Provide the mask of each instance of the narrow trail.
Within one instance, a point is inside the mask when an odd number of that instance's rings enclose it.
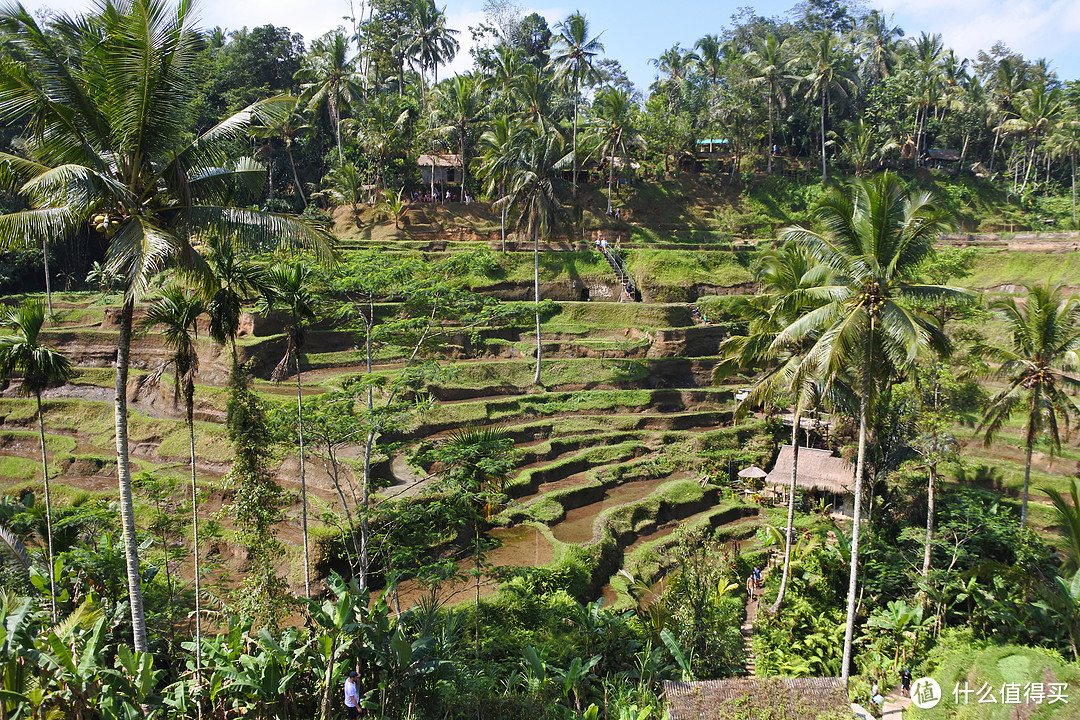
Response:
[[[901,696],[899,688],[894,688],[885,698],[882,707],[882,720],[903,720],[904,714],[904,710],[912,704],[911,699]]]
[[[764,587],[756,589],[753,597],[748,596],[746,603],[746,617],[740,628],[744,643],[744,648],[746,660],[744,666],[745,674],[752,677],[756,675],[756,657],[754,653],[752,644],[753,638],[753,629],[760,609],[762,595]],[[771,552],[764,568],[761,569],[762,585],[770,570],[776,565],[777,553]]]

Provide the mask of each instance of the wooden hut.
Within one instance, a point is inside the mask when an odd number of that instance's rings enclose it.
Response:
[[[418,157],[417,164],[421,172],[423,185],[456,183],[461,182],[462,168],[462,160],[460,154],[423,154]]]
[[[842,458],[834,456],[830,450],[800,447],[798,467],[797,486],[805,491],[815,503],[822,498],[828,503],[833,504],[833,511],[850,516],[853,512],[853,494],[855,466]],[[775,464],[764,480],[765,484],[773,487],[786,488],[790,486],[793,453],[791,445],[783,445]]]
[[[855,720],[845,685],[840,678],[773,678],[744,677],[720,680],[689,682],[664,682],[671,720],[727,720],[744,717],[765,720],[789,720],[794,717],[803,720]]]

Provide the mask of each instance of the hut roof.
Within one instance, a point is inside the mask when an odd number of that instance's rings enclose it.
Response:
[[[461,156],[457,154],[423,154],[418,157],[417,165],[420,167],[430,167],[433,165],[437,167],[445,167],[462,168],[462,163]]]
[[[799,487],[812,490],[822,490],[839,494],[851,493],[854,482],[854,466],[842,458],[833,456],[831,451],[812,448],[800,448],[797,483]],[[773,469],[765,479],[766,484],[777,486],[786,486],[790,484],[792,461],[792,445],[783,445]]]
[[[845,685],[839,678],[769,678],[746,677],[721,680],[691,682],[665,682],[665,693],[668,701],[671,720],[721,720],[742,716],[773,720],[796,717],[808,720],[814,720],[819,717],[838,718],[854,718]]]
[[[940,148],[938,149],[929,149],[928,153],[929,159],[933,160],[948,161],[959,161],[960,157],[960,153],[954,149],[948,149]]]

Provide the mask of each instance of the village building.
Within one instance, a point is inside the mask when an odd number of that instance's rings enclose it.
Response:
[[[800,447],[799,452],[796,486],[804,491],[813,506],[823,499],[826,505],[832,505],[832,512],[849,516],[853,514],[853,495],[855,467],[845,459],[834,456],[831,450]],[[773,468],[764,479],[764,483],[783,492],[790,486],[793,454],[791,445],[783,445]]]

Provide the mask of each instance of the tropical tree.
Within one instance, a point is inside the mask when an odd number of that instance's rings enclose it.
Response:
[[[880,10],[871,10],[863,19],[858,31],[859,40],[857,47],[862,57],[859,67],[859,74],[863,85],[869,87],[884,78],[891,76],[899,62],[899,54],[897,50],[897,38],[903,37],[904,32],[900,27],[892,25],[893,16],[884,16]]]
[[[0,155],[4,179],[28,201],[29,209],[0,216],[0,247],[74,232],[99,214],[108,240],[107,265],[125,278],[125,293],[119,321],[115,400],[116,440],[121,517],[128,565],[127,577],[135,650],[146,651],[147,645],[132,497],[127,428],[127,381],[135,302],[147,292],[151,277],[170,264],[200,274],[207,265],[192,243],[210,236],[244,238],[255,243],[311,244],[328,249],[330,237],[293,218],[234,206],[236,188],[264,181],[266,171],[249,161],[231,161],[235,142],[245,138],[252,123],[264,124],[293,108],[291,98],[272,98],[244,109],[197,137],[190,136],[189,107],[196,86],[196,49],[202,41],[186,3],[171,11],[165,0],[102,1],[95,15],[77,19],[57,15],[42,25],[20,5],[0,10],[0,33],[24,62],[0,66],[0,121],[25,127],[24,156]]]
[[[819,100],[820,106],[820,137],[822,168],[822,183],[827,182],[825,129],[829,105],[833,97],[848,97],[857,86],[854,76],[848,67],[847,59],[840,50],[838,38],[826,29],[813,33],[804,49],[804,60],[810,64],[810,70],[801,80],[804,93],[807,98]]]
[[[197,683],[201,681],[202,662],[201,641],[201,574],[199,536],[195,438],[193,414],[195,381],[199,360],[195,342],[197,338],[197,320],[204,311],[203,303],[197,295],[179,285],[174,284],[167,287],[160,297],[151,304],[140,324],[146,329],[157,327],[163,344],[172,350],[172,357],[159,371],[163,371],[168,363],[174,367],[174,403],[183,398],[189,438],[191,495],[192,499],[192,544],[194,568],[195,616],[195,654]]]
[[[262,293],[255,307],[262,313],[277,310],[285,311],[289,319],[285,329],[286,347],[283,356],[271,374],[271,379],[279,383],[288,373],[290,364],[296,362],[297,428],[299,443],[299,453],[304,561],[305,597],[310,598],[310,561],[308,537],[302,382],[301,373],[301,359],[306,333],[306,326],[316,320],[319,300],[312,287],[312,269],[303,262],[280,263],[267,269],[262,278]]]
[[[1057,522],[1057,528],[1062,532],[1065,541],[1063,551],[1064,560],[1063,565],[1063,572],[1067,574],[1075,574],[1080,568],[1080,479],[1075,477],[1071,479],[1067,495],[1053,488],[1043,488],[1043,492],[1050,498],[1055,511]]]
[[[45,308],[39,303],[27,302],[19,306],[6,308],[0,316],[0,328],[8,331],[0,336],[0,376],[9,379],[16,375],[21,376],[22,380],[19,390],[22,395],[35,397],[36,413],[39,429],[46,512],[46,531],[52,619],[56,622],[57,616],[53,546],[51,497],[41,397],[42,391],[51,386],[64,384],[73,372],[70,360],[58,352],[42,344],[38,339],[45,319]]]
[[[343,30],[338,29],[314,41],[296,78],[301,84],[300,105],[309,111],[325,107],[335,136],[339,164],[344,164],[341,128],[341,121],[353,103],[359,101],[363,95],[363,78],[358,68],[356,57],[349,54],[349,41]]]
[[[830,283],[830,268],[816,261],[812,254],[791,242],[781,249],[763,256],[755,273],[763,291],[744,306],[743,314],[748,320],[747,335],[732,335],[721,345],[721,354],[725,359],[714,371],[714,383],[718,383],[733,371],[764,368],[748,396],[740,403],[738,412],[783,398],[792,399],[792,471],[790,476],[783,570],[779,592],[769,613],[776,614],[784,601],[789,578],[794,536],[793,529],[800,446],[798,436],[803,412],[820,404],[822,388],[812,365],[806,361],[806,351],[810,344],[809,337],[796,342],[778,343],[776,336],[793,321],[823,303],[815,289]]]
[[[432,69],[434,76],[433,86],[438,84],[438,68],[440,64],[451,62],[458,52],[460,44],[454,37],[460,32],[446,27],[445,7],[440,11],[432,0],[413,0],[412,13],[407,31],[408,53],[414,60],[421,75],[421,88],[424,106],[426,107],[426,96],[425,69]]]
[[[604,46],[599,40],[599,36],[590,37],[590,30],[588,21],[582,13],[576,11],[555,26],[557,34],[554,38],[554,53],[550,62],[556,69],[558,76],[572,82],[574,105],[574,116],[572,154],[573,158],[572,181],[572,192],[576,197],[578,168],[577,141],[580,98],[582,84],[590,84],[596,80],[598,76],[593,60],[597,54],[604,52]]]
[[[556,190],[557,178],[556,173],[566,165],[565,140],[556,129],[546,130],[531,128],[522,146],[515,171],[509,184],[509,194],[499,201],[516,208],[519,216],[518,227],[519,234],[533,239],[534,255],[535,326],[536,330],[536,360],[534,383],[540,384],[542,353],[539,277],[539,243],[541,237],[550,237],[561,217],[563,210]]]
[[[791,342],[807,337],[815,337],[806,355],[829,386],[846,379],[858,396],[858,450],[855,473],[854,508],[842,677],[849,677],[856,610],[859,546],[870,410],[877,396],[895,374],[910,369],[920,353],[933,349],[944,353],[948,343],[933,317],[915,307],[910,301],[962,295],[963,291],[918,282],[920,266],[930,253],[938,236],[952,224],[949,215],[933,203],[930,194],[907,195],[895,177],[887,173],[868,180],[854,180],[848,192],[834,191],[822,200],[814,216],[820,231],[790,226],[780,236],[804,248],[834,272],[834,282],[816,291],[828,302],[791,323],[778,337],[777,342]]]
[[[624,167],[629,168],[629,149],[634,147],[644,149],[645,145],[644,137],[634,125],[633,104],[628,94],[624,91],[608,88],[598,93],[594,106],[595,114],[591,129],[591,139],[596,143],[598,155],[606,158],[609,172],[607,200],[607,210],[610,215],[612,207],[614,169],[617,158],[623,161]]]
[[[1004,381],[1005,385],[988,403],[980,428],[988,445],[1016,411],[1026,412],[1024,431],[1025,466],[1020,525],[1026,525],[1030,476],[1034,447],[1045,433],[1053,451],[1059,452],[1061,444],[1059,422],[1080,419],[1080,412],[1070,396],[1080,388],[1080,380],[1075,374],[1080,368],[1080,327],[1077,322],[1080,304],[1073,296],[1065,297],[1061,285],[1026,285],[1027,295],[1023,304],[1010,297],[992,303],[991,308],[1003,314],[1010,337],[1009,346],[983,345],[975,349],[993,365],[988,374]]]
[[[485,194],[490,198],[500,198],[506,195],[507,184],[516,167],[516,163],[521,151],[521,144],[524,134],[520,127],[505,117],[495,119],[488,130],[480,137],[481,161],[479,172],[484,181]],[[500,216],[501,240],[502,253],[506,253],[506,236],[508,205],[503,203],[499,206]]]
[[[787,96],[782,83],[796,78],[787,72],[790,59],[785,56],[783,46],[772,32],[762,41],[758,42],[754,49],[747,53],[744,57],[750,69],[751,75],[751,83],[764,85],[768,106],[768,127],[767,174],[771,174],[772,167],[774,116],[774,102],[782,108],[786,106]]]
[[[478,128],[485,114],[485,103],[479,91],[478,84],[472,76],[464,75],[457,75],[442,89],[438,111],[440,123],[435,129],[435,133],[452,138],[456,141],[462,164],[461,191],[463,195],[467,187],[468,169],[471,159],[469,154],[473,146]]]

